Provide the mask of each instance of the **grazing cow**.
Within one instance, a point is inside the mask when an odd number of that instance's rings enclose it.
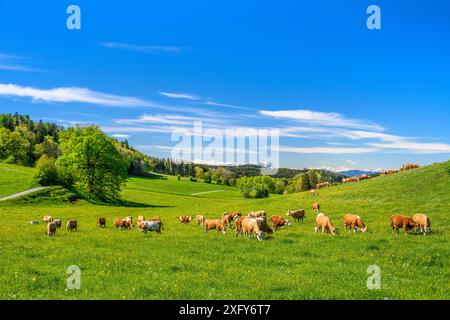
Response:
[[[161,229],[164,230],[164,225],[160,217],[158,216],[156,216],[146,221],[151,221],[160,223],[161,225]]]
[[[43,223],[46,224],[47,224],[53,221],[53,218],[50,216],[44,216],[43,219]]]
[[[290,221],[278,215],[275,215],[271,217],[272,226],[274,230],[277,230],[286,226],[290,226]]]
[[[105,228],[106,226],[106,218],[102,217],[101,217],[97,219],[97,226],[100,227]]]
[[[389,175],[394,174],[399,172],[399,170],[384,170],[381,175]]]
[[[343,219],[344,223],[344,226],[346,230],[351,229],[349,230],[354,230],[355,233],[359,231],[364,232],[362,233],[367,232],[367,227],[359,216],[352,214],[346,214]]]
[[[305,210],[301,209],[297,209],[299,210],[289,210],[286,216],[291,217],[296,221],[299,222],[301,220],[302,220],[302,224],[305,217]]]
[[[240,212],[235,212],[231,213],[227,213],[227,214],[230,218],[233,221],[237,219],[238,217],[242,216],[242,213]]]
[[[158,221],[142,221],[138,222],[138,227],[141,232],[147,233],[148,231],[153,232],[153,231],[159,233],[157,234],[161,234],[162,226],[162,222]]]
[[[346,178],[342,180],[344,184],[347,183],[351,183],[359,181],[359,178],[357,177],[352,177],[350,178]]]
[[[321,213],[317,215],[316,220],[315,233],[316,233],[321,229],[323,235],[326,231],[330,231],[333,235],[336,235],[337,232],[336,229],[333,225],[329,217],[322,213]]]
[[[125,217],[127,218],[122,219],[121,228],[130,229],[133,227],[132,220],[133,219],[129,217]]]
[[[250,212],[247,216],[247,217],[260,218],[261,217],[265,218],[266,216],[266,211],[262,210],[263,211],[258,211]]]
[[[249,236],[252,234],[256,235],[257,239],[260,241],[264,240],[263,239],[263,232],[260,227],[258,223],[259,218],[246,217],[242,217],[237,219],[236,224],[236,230],[235,234],[236,238],[239,234],[243,234],[244,238],[245,236]]]
[[[115,228],[118,229],[116,228],[120,228],[121,230],[122,223],[122,219],[120,218],[115,218],[113,223]]]
[[[328,182],[321,182],[323,183],[319,183],[316,185],[316,189],[320,189],[325,187],[329,187],[332,185]]]
[[[237,219],[235,236],[242,234],[246,236],[256,235],[257,239],[261,242],[263,239],[264,232],[269,233],[273,232],[266,222],[265,218],[242,217]]]
[[[310,193],[312,197],[317,197],[318,195],[317,191],[315,189],[311,189],[310,192]]]
[[[144,216],[140,215],[139,215],[137,219],[137,223],[144,221],[145,221],[145,220]]]
[[[67,231],[77,231],[77,221],[75,220],[68,220],[66,224],[67,228]]]
[[[236,212],[232,213],[224,212],[222,215],[222,220],[223,222],[227,227],[231,229],[233,228],[232,223],[234,221],[243,214],[240,213],[242,212]]]
[[[60,229],[62,224],[62,223],[61,219],[55,219],[53,222],[55,223],[58,229]]]
[[[401,214],[396,214],[391,216],[391,226],[393,233],[395,230],[398,234],[399,230],[399,229],[403,228],[404,230],[404,235],[408,235],[407,230],[411,229],[415,229],[417,226],[416,222],[413,221],[413,219],[405,215]]]
[[[207,234],[209,230],[214,229],[215,229],[219,232],[222,232],[224,235],[226,232],[226,227],[222,220],[218,219],[206,219],[204,222],[203,227],[204,225],[205,234]]]
[[[358,181],[360,181],[370,179],[370,176],[366,174],[362,175],[358,177]]]
[[[129,228],[130,230],[133,226],[133,218],[132,216],[128,216],[124,219],[123,219],[125,223],[125,226]]]
[[[402,165],[400,168],[401,171],[407,171],[413,169],[419,168],[422,166],[418,164],[404,164],[406,165]]]
[[[50,238],[50,236],[54,236],[56,232],[57,228],[57,227],[56,223],[52,222],[49,222],[47,225],[47,234]]]
[[[317,214],[321,213],[320,212],[320,204],[318,203],[314,203],[312,207],[313,210],[316,211]]]
[[[416,224],[415,232],[417,233],[419,231],[424,235],[428,234],[432,232],[431,227],[430,219],[426,215],[422,214],[415,214],[412,218],[412,219]]]
[[[205,217],[202,215],[196,215],[196,222],[197,224],[202,226],[204,225]]]
[[[179,219],[182,225],[183,224],[189,224],[192,218],[193,217],[189,216],[183,215],[184,216],[180,216]]]

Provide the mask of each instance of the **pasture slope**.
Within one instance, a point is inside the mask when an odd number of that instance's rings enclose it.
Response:
[[[319,190],[319,198],[313,199],[308,192],[288,195],[273,195],[265,199],[242,199],[237,188],[178,181],[173,176],[166,180],[131,178],[123,194],[126,203],[122,206],[93,205],[85,201],[70,204],[41,201],[12,200],[0,204],[0,299],[450,299],[450,238],[450,162],[383,177]],[[225,211],[267,210],[269,215],[278,214],[285,215],[288,209],[305,208],[308,213],[304,223],[296,223],[261,242],[254,239],[235,238],[231,231],[224,235],[212,231],[206,237],[201,228],[193,223],[189,225],[179,225],[178,216],[184,214],[200,214],[217,218]],[[430,216],[434,232],[433,236],[392,235],[389,224],[390,214],[400,212],[411,214],[422,211]],[[152,234],[146,236],[135,230],[119,231],[112,228],[112,219],[128,215],[161,216],[165,224],[162,235]],[[30,225],[29,220],[40,220],[44,214],[58,218],[79,220],[79,231],[70,233],[62,229],[52,238],[46,237],[44,225]],[[339,236],[313,234],[314,214],[310,208],[315,201],[320,201],[323,210],[340,230]],[[370,229],[366,234],[344,233],[341,217],[350,211],[363,217]],[[66,290],[66,270],[71,264],[81,267],[81,290]],[[367,267],[376,264],[381,268],[381,290],[367,290]],[[108,225],[106,229],[96,228],[96,219],[105,215]],[[216,190],[225,190],[194,196],[190,194]],[[10,174],[0,168],[0,175]]]
[[[32,181],[34,170],[32,168],[0,163],[0,198],[1,198],[36,187],[38,187],[38,185]]]

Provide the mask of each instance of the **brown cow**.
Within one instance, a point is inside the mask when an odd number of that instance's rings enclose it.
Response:
[[[315,189],[311,189],[313,190],[310,190],[310,193],[312,197],[317,197],[318,195],[317,191]]]
[[[316,189],[320,189],[325,187],[329,187],[332,185],[328,182],[321,182],[323,183],[319,183],[316,185]]]
[[[191,216],[183,215],[184,216],[180,216],[179,219],[181,224],[189,224],[192,218]]]
[[[354,230],[355,233],[359,231],[364,232],[362,233],[367,232],[367,227],[359,216],[352,214],[346,214],[343,219],[344,221],[344,226],[347,232],[348,229],[353,230]]]
[[[97,219],[97,225],[98,227],[102,227],[102,228],[106,227],[106,219],[103,217],[101,217]]]
[[[121,231],[123,228],[127,229],[131,229],[132,225],[130,220],[126,218],[125,219],[117,218],[114,221],[114,225],[117,230],[118,227]]]
[[[232,213],[224,212],[222,215],[222,219],[223,223],[229,228],[232,229],[232,222],[234,222],[237,218],[241,216],[241,212],[236,212]]]
[[[421,214],[415,214],[412,218],[412,219],[416,224],[415,232],[417,233],[420,229],[420,232],[424,235],[429,234],[432,232],[431,228],[431,224],[430,220],[427,215]]]
[[[302,220],[302,224],[305,217],[305,210],[301,209],[297,209],[299,210],[289,210],[286,216],[291,217],[296,221],[299,222],[301,220]]]
[[[407,230],[411,229],[415,229],[417,226],[416,222],[413,221],[413,219],[405,215],[401,214],[396,214],[391,216],[391,227],[393,232],[395,231],[399,232],[399,229],[403,228],[404,230],[404,235],[408,235]]]
[[[320,204],[318,203],[314,203],[312,207],[313,210],[316,211],[317,214],[321,213],[320,212]]]
[[[400,168],[401,171],[407,171],[413,169],[419,168],[422,166],[418,164],[404,164],[406,165],[402,165]]]
[[[57,228],[57,227],[56,223],[52,222],[49,222],[47,225],[47,234],[50,238],[50,236],[54,236],[56,232]]]
[[[274,230],[277,230],[286,226],[290,226],[290,221],[278,215],[275,215],[271,217],[272,226]]]
[[[319,230],[320,229],[322,230],[322,234],[326,233],[325,232],[325,231],[329,231],[333,234],[336,235],[337,232],[335,227],[333,225],[329,217],[322,213],[321,213],[317,215],[316,220],[315,232],[317,233]]]
[[[115,218],[113,223],[115,228],[117,229],[118,228],[122,229],[122,219],[120,218]]]
[[[122,223],[121,227],[123,228],[130,229],[133,227],[132,220],[132,218],[131,217],[127,217],[123,219],[122,218]]]
[[[252,234],[256,235],[257,239],[260,241],[264,240],[263,239],[263,232],[261,229],[260,221],[261,223],[261,218],[245,217],[241,217],[243,218],[238,218],[237,226],[235,235],[238,236],[239,233],[243,234],[244,237],[249,236],[253,235]]]
[[[205,217],[202,215],[196,215],[196,222],[197,224],[202,226],[204,225]]]
[[[266,215],[266,211],[262,210],[261,211],[257,211],[251,212],[247,215],[247,217],[260,218],[264,217],[265,219]]]
[[[68,220],[66,224],[67,230],[68,231],[77,231],[77,221],[75,220]]]
[[[215,229],[219,232],[222,232],[224,235],[226,232],[226,227],[221,219],[206,219],[204,222],[203,227],[204,225],[205,234],[207,234],[209,230],[214,229]]]

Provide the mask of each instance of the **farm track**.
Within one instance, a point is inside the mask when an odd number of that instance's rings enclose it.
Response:
[[[223,192],[225,190],[215,190],[213,191],[209,191],[194,193],[190,195],[193,196],[200,195],[204,194],[213,193],[219,192]]]
[[[34,188],[17,193],[6,197],[0,198],[0,201],[4,201],[21,197],[25,195],[31,194],[32,193],[50,188],[51,187],[36,187],[38,188]]]

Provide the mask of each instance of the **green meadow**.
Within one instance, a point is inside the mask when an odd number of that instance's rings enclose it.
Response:
[[[0,198],[23,191],[30,188],[39,186],[33,182],[33,177],[34,171],[32,168],[0,163]]]
[[[308,192],[285,195],[272,195],[264,199],[242,199],[239,189],[185,180],[131,177],[123,191],[123,203],[116,205],[100,205],[81,200],[73,203],[54,201],[47,190],[32,196],[0,203],[0,299],[450,299],[450,162],[383,177],[319,190],[319,198],[312,198]],[[207,236],[197,224],[180,225],[178,216],[202,214],[209,218],[219,218],[224,211],[243,211],[266,210],[269,215],[286,215],[287,210],[303,208],[308,212],[304,223],[295,223],[260,242],[253,238],[236,237],[230,229],[225,235],[211,230]],[[430,236],[391,234],[389,217],[394,213],[420,213],[429,215],[434,233]],[[33,169],[10,165],[0,165],[0,197],[31,188]],[[136,229],[119,231],[112,227],[113,218],[129,216],[160,216],[165,224],[162,234],[151,233],[144,235]],[[77,219],[79,231],[70,233],[62,227],[53,238],[47,237],[44,224],[30,225],[30,220],[41,220],[45,214],[64,220]],[[336,236],[314,234],[315,216],[310,206],[316,201],[320,203],[323,211],[331,218],[340,233]],[[341,217],[349,212],[361,215],[370,230],[364,234],[345,233]],[[73,264],[81,268],[81,289],[66,290],[67,268]],[[377,264],[381,271],[381,290],[369,290],[367,267]],[[96,219],[101,216],[107,217],[107,229],[98,229]]]

